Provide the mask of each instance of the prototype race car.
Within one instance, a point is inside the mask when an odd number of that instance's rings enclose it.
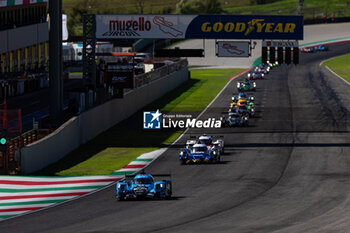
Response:
[[[237,87],[238,91],[255,91],[256,89],[256,83],[251,81],[251,80],[246,79],[245,81],[241,82],[237,82]]]
[[[249,81],[250,80],[263,79],[264,77],[264,73],[254,72],[252,73],[248,73],[247,77]]]
[[[208,148],[209,149],[217,149],[220,154],[224,153],[224,141],[220,139],[217,139],[217,140],[213,142],[213,137],[205,134],[203,134],[196,139],[196,136],[192,136],[190,137],[195,139],[187,140],[186,144],[186,148],[189,149],[191,149],[191,144],[193,148],[194,143],[195,144],[205,144]],[[218,136],[221,137],[223,136]]]
[[[172,194],[172,185],[171,180],[165,180],[155,181],[153,177],[164,177],[171,176],[168,174],[162,174],[156,175],[146,174],[143,170],[141,173],[135,176],[127,176],[124,180],[117,182],[116,187],[116,197],[118,201],[125,200],[131,198],[136,198],[140,199],[145,198],[159,198],[161,199],[170,198]],[[128,180],[129,177],[132,180]]]
[[[271,68],[270,66],[265,64],[261,64],[261,65],[255,67],[254,70],[255,73],[268,74]]]
[[[306,53],[311,53],[315,51],[316,50],[312,47],[305,47],[301,49],[301,52]]]
[[[226,126],[248,126],[249,118],[249,116],[247,115],[241,115],[237,112],[231,112],[227,113],[227,116],[223,114],[220,119],[221,119],[223,125]]]
[[[209,149],[212,148],[217,149],[221,155],[222,154],[224,153],[224,141],[220,139],[217,139],[217,140],[213,142],[212,138],[213,137],[205,134],[203,134],[198,138],[200,143],[205,144]]]
[[[207,162],[211,162],[209,163],[216,162],[220,162],[220,155],[219,151],[215,148],[214,147],[210,147],[208,148],[206,144],[196,144],[194,145],[193,145],[192,149],[181,149],[179,155],[179,159],[182,165],[183,164],[194,163]]]
[[[235,112],[237,107],[237,103],[235,102],[231,102],[229,108],[229,110],[227,111],[231,112]]]
[[[237,101],[243,99],[248,100],[246,101],[253,102],[255,99],[256,98],[252,95],[249,96],[245,93],[238,93],[237,97],[236,95],[233,95],[232,97],[232,101]]]
[[[326,45],[321,45],[317,46],[313,49],[315,49],[315,51],[328,51],[328,46]]]
[[[248,107],[244,105],[245,106],[237,106],[236,111],[236,112],[240,114],[240,116],[248,116],[252,118],[254,117],[255,113],[255,109],[253,108],[248,108]]]
[[[234,103],[236,104],[234,109],[230,105],[230,109],[229,112],[235,112],[232,110],[236,110],[238,106],[247,106],[247,107],[249,110],[256,107],[254,102],[255,98],[253,95],[248,96],[246,93],[239,93],[237,96],[233,95],[232,97],[232,101],[237,101],[230,104]]]

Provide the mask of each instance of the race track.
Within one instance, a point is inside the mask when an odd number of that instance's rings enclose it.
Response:
[[[86,197],[34,213],[0,222],[1,232],[97,232],[101,233],[122,232],[284,232],[347,232],[350,228],[350,95],[350,86],[323,68],[319,68],[319,63],[327,58],[350,52],[350,44],[331,45],[329,52],[309,54],[302,54],[300,65],[282,66],[272,70],[265,80],[257,80],[258,89],[255,94],[257,103],[257,115],[249,128],[229,128],[206,130],[207,135],[224,135],[225,143],[225,153],[220,164],[208,165],[192,165],[180,166],[178,159],[178,151],[190,134],[202,133],[204,130],[191,130],[171,149],[165,153],[146,170],[150,172],[159,173],[172,172],[173,198],[168,200],[117,202],[114,196],[114,186],[110,187]],[[226,111],[233,89],[236,93],[236,80],[233,80],[212,105],[202,116],[203,119],[220,116],[221,111]]]

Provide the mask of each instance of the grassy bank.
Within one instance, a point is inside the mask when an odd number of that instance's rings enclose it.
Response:
[[[257,14],[288,15],[297,14],[297,11],[299,0],[280,0],[272,3],[256,5],[252,0],[233,0],[229,1],[225,0],[219,0],[223,9],[230,14]],[[75,0],[63,0],[63,8],[66,13],[70,14],[74,6],[78,4],[84,6],[93,5],[88,10],[92,13],[97,13],[99,12],[117,14],[129,14],[140,13],[140,9],[137,5],[137,1],[135,0],[130,1],[116,0],[102,0],[87,2],[89,1]],[[312,18],[315,16],[322,14],[328,16],[333,14],[337,17],[350,16],[350,0],[329,0],[325,1],[315,0],[306,0],[304,4],[303,10],[305,18]],[[176,4],[181,0],[148,0],[143,2],[143,10],[144,14],[157,14],[162,13],[165,8],[170,8],[172,14],[174,14],[176,9]]]
[[[322,64],[325,66],[328,66],[329,68],[347,81],[350,82],[350,54],[348,55],[346,55],[332,59]]]
[[[165,130],[142,130],[142,113],[141,111],[130,118],[113,127],[66,156],[61,160],[37,173],[35,175],[56,175],[60,176],[83,175],[99,175],[108,174],[123,167],[143,153],[149,152],[169,145],[183,132],[175,129]],[[229,80],[229,78],[241,72],[242,69],[208,69],[204,70],[191,70],[191,79],[182,85],[146,107],[147,110],[155,110],[159,109],[163,112],[194,112],[203,110],[220,91]]]
[[[297,15],[298,6],[299,0],[281,0],[272,3],[260,5],[255,5],[235,7],[229,7],[224,10],[232,14],[242,14],[265,15]],[[305,18],[312,18],[323,15],[328,17],[332,14],[336,17],[342,17],[350,15],[350,1],[346,0],[329,0],[325,1],[313,0],[304,1],[303,11]]]

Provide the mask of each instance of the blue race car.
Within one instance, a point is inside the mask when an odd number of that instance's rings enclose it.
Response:
[[[191,149],[185,148],[180,150],[179,157],[180,163],[183,164],[193,163],[208,162],[220,162],[220,154],[217,148],[211,147],[209,147],[205,144],[194,144]]]
[[[328,46],[326,45],[320,45],[314,48],[316,49],[314,50],[319,51],[328,51]]]
[[[134,198],[139,199],[144,199],[149,198],[154,199],[158,198],[163,199],[167,199],[171,197],[172,193],[172,185],[171,180],[165,180],[155,181],[154,177],[162,177],[171,176],[168,174],[163,174],[155,175],[147,174],[142,171],[141,173],[135,176],[126,176],[125,180],[117,182],[116,187],[116,197],[118,201]],[[128,180],[127,178],[132,178]]]

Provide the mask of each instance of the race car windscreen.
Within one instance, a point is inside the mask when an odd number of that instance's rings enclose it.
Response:
[[[212,140],[210,139],[202,139],[199,141],[203,144],[207,145],[211,145],[212,144]]]
[[[153,182],[151,179],[147,178],[137,178],[139,179],[135,179],[135,184],[152,184]]]
[[[207,148],[205,147],[194,147],[193,150],[194,153],[199,152],[205,152]]]

